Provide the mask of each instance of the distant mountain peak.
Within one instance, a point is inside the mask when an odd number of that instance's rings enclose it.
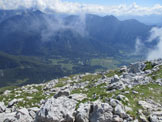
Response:
[[[103,17],[106,19],[114,20],[117,21],[115,20],[119,21],[115,16],[111,15],[107,15]]]

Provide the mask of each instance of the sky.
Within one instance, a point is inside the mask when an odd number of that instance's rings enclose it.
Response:
[[[136,15],[140,16],[149,15],[162,15],[162,0],[0,0],[0,9],[10,10],[23,8],[27,9],[32,8],[36,8],[42,11],[47,11],[48,10],[56,12],[71,14],[76,14],[87,13],[103,15],[114,15],[118,16],[123,15]]]
[[[142,6],[151,6],[155,4],[161,4],[162,6],[162,0],[64,0],[62,1],[74,2],[78,2],[83,4],[84,3],[89,4],[93,4],[108,5],[116,5],[125,4],[129,5],[130,4],[135,3]]]

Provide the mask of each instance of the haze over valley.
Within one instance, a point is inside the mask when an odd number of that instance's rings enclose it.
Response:
[[[128,5],[108,5],[86,4],[71,2],[56,0],[45,0],[43,1],[39,0],[35,1],[31,0],[29,1],[25,0],[20,3],[19,0],[12,1],[0,2],[0,58],[1,56],[0,65],[0,78],[1,86],[16,85],[20,85],[45,82],[54,78],[75,74],[88,72],[103,71],[110,69],[114,69],[123,65],[127,65],[132,62],[147,59],[161,58],[161,28],[159,19],[160,18],[161,6],[159,5],[155,5],[151,7],[144,7],[135,3]],[[159,18],[154,21],[152,21],[153,15]],[[100,12],[100,8],[102,8]]]

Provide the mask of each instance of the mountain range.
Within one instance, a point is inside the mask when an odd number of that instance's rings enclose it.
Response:
[[[150,33],[150,29],[154,26],[146,25],[138,21],[133,19],[121,21],[114,16],[100,16],[91,14],[81,15],[61,15],[57,13],[50,14],[42,12],[38,10],[32,10],[0,10],[0,55],[1,59],[0,63],[1,73],[0,79],[1,86],[13,85],[19,85],[36,82],[41,82],[45,81],[62,76],[84,72],[92,72],[96,70],[96,69],[103,70],[120,66],[120,65],[127,64],[133,60],[137,60],[145,57],[145,50],[142,54],[135,55],[136,47],[136,39],[139,38],[146,41]],[[155,43],[142,42],[149,47],[153,47]],[[43,73],[44,77],[40,77]]]

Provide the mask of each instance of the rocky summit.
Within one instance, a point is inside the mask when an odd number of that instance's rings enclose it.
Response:
[[[45,83],[39,84],[35,84],[18,87],[2,91],[0,97],[0,122],[162,122],[162,58],[157,60],[149,61],[144,61],[133,63],[128,66],[123,66],[118,69],[114,70],[109,70],[104,72],[90,73],[80,74],[53,80]]]

